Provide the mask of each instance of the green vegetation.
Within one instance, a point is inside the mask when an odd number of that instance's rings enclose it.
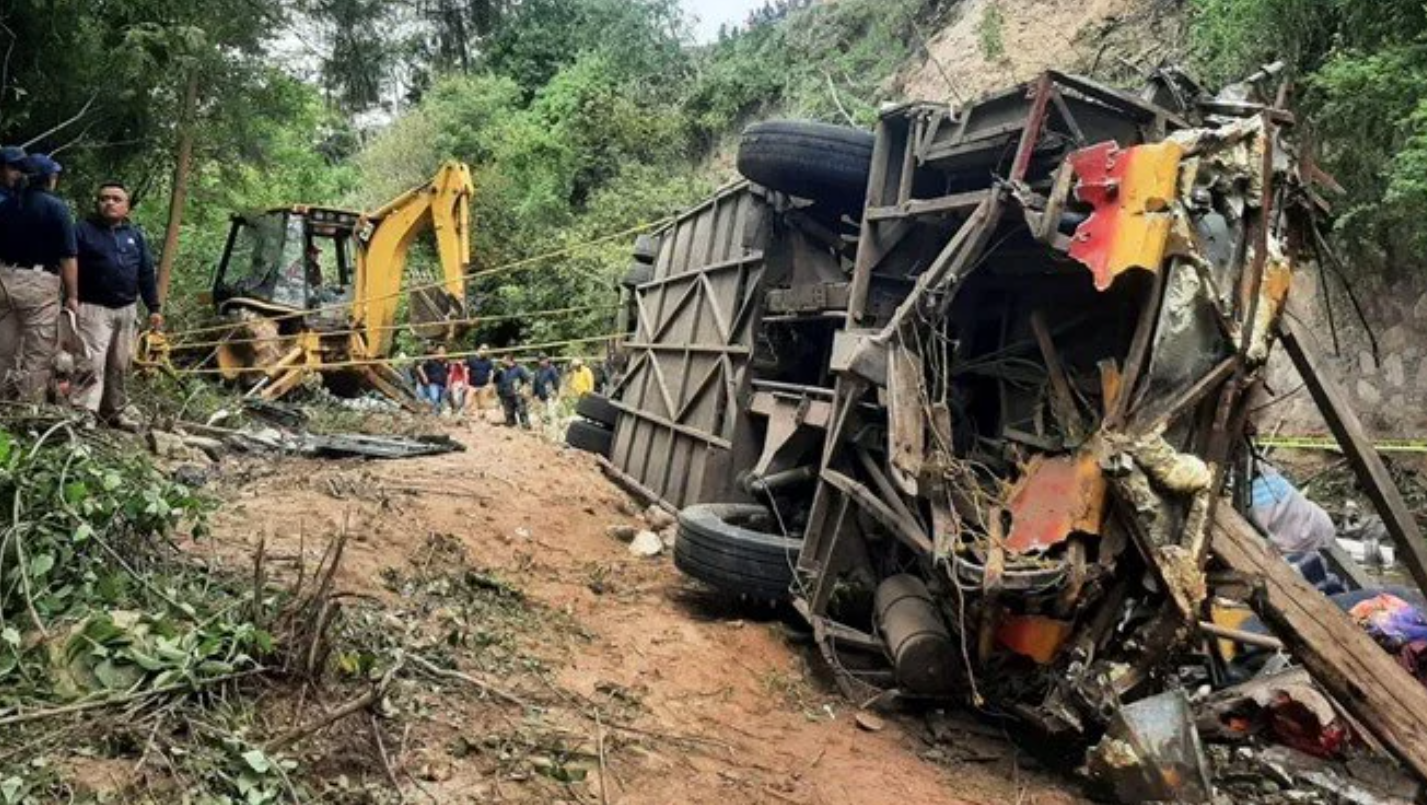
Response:
[[[717,43],[698,49],[683,48],[676,14],[670,2],[613,3],[604,0],[523,3],[491,29],[487,51],[466,70],[437,78],[414,108],[368,144],[353,160],[362,179],[355,201],[369,205],[424,177],[445,158],[470,162],[477,178],[475,257],[480,267],[499,266],[555,251],[576,250],[482,284],[473,291],[479,310],[495,314],[606,304],[613,300],[613,285],[628,267],[629,237],[584,250],[579,244],[674,213],[732,176],[727,167],[705,168],[728,135],[754,116],[774,112],[868,125],[882,96],[881,84],[916,46],[916,16],[929,12],[923,0],[855,0],[808,8],[795,3],[771,9],[752,30],[725,33]],[[609,332],[613,313],[594,312],[577,316],[504,323],[474,334],[477,341],[537,343]]]
[[[1004,30],[1004,16],[998,4],[992,1],[986,6],[978,23],[977,30],[979,41],[983,55],[989,60],[995,61],[1005,57]]]
[[[750,119],[775,112],[868,126],[885,94],[884,82],[920,44],[919,25],[933,26],[939,4],[930,0],[852,0],[811,6],[804,0],[773,1],[753,16],[751,28],[725,31],[716,43],[692,48],[678,0],[448,0],[429,10],[371,0],[222,0],[216,3],[132,3],[123,15],[68,0],[53,4],[21,0],[16,10],[0,12],[0,21],[15,34],[15,67],[0,89],[0,142],[24,141],[95,102],[79,122],[37,142],[66,162],[65,192],[82,210],[94,181],[118,176],[136,189],[137,216],[156,245],[161,241],[185,133],[193,138],[188,195],[175,264],[170,314],[180,328],[206,314],[196,297],[209,283],[231,211],[294,202],[373,206],[430,177],[442,160],[456,157],[473,165],[476,177],[475,268],[491,268],[555,251],[561,256],[485,280],[471,291],[476,310],[496,314],[612,303],[614,282],[628,269],[628,238],[582,250],[581,243],[672,214],[732,177],[727,139]],[[471,340],[533,343],[609,332],[613,314],[603,312],[501,323],[471,335]],[[294,38],[322,56],[316,86],[293,79],[263,57],[264,46]],[[351,123],[358,112],[394,118],[374,133]],[[414,274],[435,272],[418,253]],[[397,116],[383,111],[399,95],[404,106]],[[74,25],[45,24],[62,11]]]
[[[1192,43],[1195,66],[1210,83],[1236,79],[1275,59],[1283,59],[1298,88],[1297,111],[1310,125],[1320,146],[1322,163],[1348,190],[1346,198],[1334,198],[1337,236],[1355,259],[1390,272],[1419,270],[1427,232],[1422,216],[1427,210],[1427,47],[1427,7],[1414,0],[1385,0],[1371,4],[1346,0],[1196,0],[1193,6]]]

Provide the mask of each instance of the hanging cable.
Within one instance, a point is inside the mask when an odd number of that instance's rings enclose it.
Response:
[[[360,327],[319,332],[324,336],[346,335],[366,332],[370,329],[380,331],[397,331],[409,328],[472,324],[483,324],[527,318],[544,317],[596,311],[617,310],[619,305],[599,305],[595,306],[572,307],[486,316],[478,316],[462,319],[442,320],[420,323],[401,323],[372,328]],[[266,342],[281,339],[281,335],[239,338],[225,338],[206,341],[179,343],[170,346],[170,350],[188,350],[227,345],[236,345]],[[234,323],[233,328],[240,328],[245,323]]]
[[[468,271],[462,275],[462,280],[474,280],[518,270],[585,249],[663,226],[675,220],[675,216],[667,216],[657,220],[646,222],[619,232],[490,268]],[[315,315],[326,312],[346,310],[358,305],[367,304],[404,296],[423,290],[444,286],[445,279],[418,284],[390,293],[358,300],[351,300],[267,317],[263,320],[274,322]],[[220,324],[195,328],[168,334],[172,338],[224,331],[234,328],[232,323]]]
[[[440,357],[436,352],[398,358],[377,358],[355,359],[310,365],[297,365],[280,368],[296,370],[305,369],[316,371],[367,366],[411,363]],[[489,349],[486,354],[499,355],[538,351],[569,345],[607,342],[622,338],[622,333],[511,347]],[[176,369],[174,373],[182,375],[206,375],[221,374],[230,370],[214,367],[199,367],[201,368]],[[477,354],[477,349],[444,353],[444,357],[451,359],[469,357]],[[253,367],[239,371],[254,372],[264,372],[263,367]]]

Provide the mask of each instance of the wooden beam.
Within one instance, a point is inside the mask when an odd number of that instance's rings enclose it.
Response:
[[[1422,780],[1427,780],[1427,690],[1347,615],[1300,576],[1239,513],[1226,503],[1218,506],[1213,527],[1213,552],[1232,570],[1255,579],[1261,589],[1252,602],[1263,619],[1316,680],[1376,738]]]
[[[1411,511],[1402,497],[1380,456],[1373,447],[1345,394],[1331,378],[1323,372],[1316,357],[1293,317],[1286,315],[1281,318],[1279,327],[1283,344],[1355,474],[1360,485],[1374,505],[1395,545],[1399,559],[1405,564],[1419,590],[1427,592],[1427,545]]]

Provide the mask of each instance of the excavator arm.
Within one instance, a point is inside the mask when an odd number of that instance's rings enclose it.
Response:
[[[405,192],[378,210],[364,215],[357,229],[358,240],[362,243],[354,285],[353,306],[354,329],[360,330],[362,357],[386,356],[391,347],[394,323],[400,302],[399,294],[411,242],[429,228],[433,232],[441,267],[442,283],[439,290],[444,294],[447,309],[461,315],[464,309],[466,271],[470,261],[470,205],[474,190],[469,169],[465,163],[445,162],[429,183]]]

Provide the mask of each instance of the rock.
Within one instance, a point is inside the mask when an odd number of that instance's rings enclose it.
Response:
[[[184,464],[174,468],[171,475],[175,481],[191,488],[200,488],[207,484],[210,479],[210,469],[192,464]]]
[[[1381,394],[1377,388],[1372,384],[1365,380],[1360,379],[1356,385],[1357,396],[1361,402],[1369,406],[1375,406],[1382,402]]]
[[[164,431],[152,430],[146,435],[151,450],[155,455],[164,458],[173,458],[186,457],[189,451],[181,436]]]
[[[1385,352],[1397,352],[1406,347],[1410,339],[1409,333],[1406,327],[1400,323],[1384,330],[1379,339],[1380,349]]]
[[[622,524],[618,524],[607,527],[606,531],[607,535],[622,542],[628,543],[632,541],[640,531],[636,526]]]
[[[645,521],[653,531],[660,531],[675,524],[677,520],[674,516],[664,509],[657,505],[650,505],[643,513],[643,517]]]
[[[532,533],[528,528],[521,526],[523,527],[517,527],[514,532],[514,536],[519,539],[526,540],[531,539]]]
[[[1390,388],[1401,388],[1405,383],[1405,369],[1401,355],[1397,354],[1390,354],[1383,360],[1383,375]]]
[[[1373,375],[1377,370],[1377,363],[1371,351],[1363,350],[1358,353],[1358,370],[1360,374],[1367,375]]]
[[[666,549],[673,550],[677,536],[677,529],[673,525],[662,530],[659,535]]]
[[[639,514],[639,510],[635,504],[626,498],[620,498],[616,503],[616,509],[622,514],[629,516],[635,516]]]
[[[664,545],[657,533],[645,530],[638,532],[630,543],[628,548],[629,552],[637,556],[646,557],[658,556],[664,549]]]
[[[854,718],[857,727],[865,731],[872,732],[879,732],[883,730],[885,726],[883,720],[875,715],[864,711],[859,711]]]
[[[1413,317],[1418,321],[1427,321],[1427,294],[1423,294],[1417,301],[1413,309]]]

